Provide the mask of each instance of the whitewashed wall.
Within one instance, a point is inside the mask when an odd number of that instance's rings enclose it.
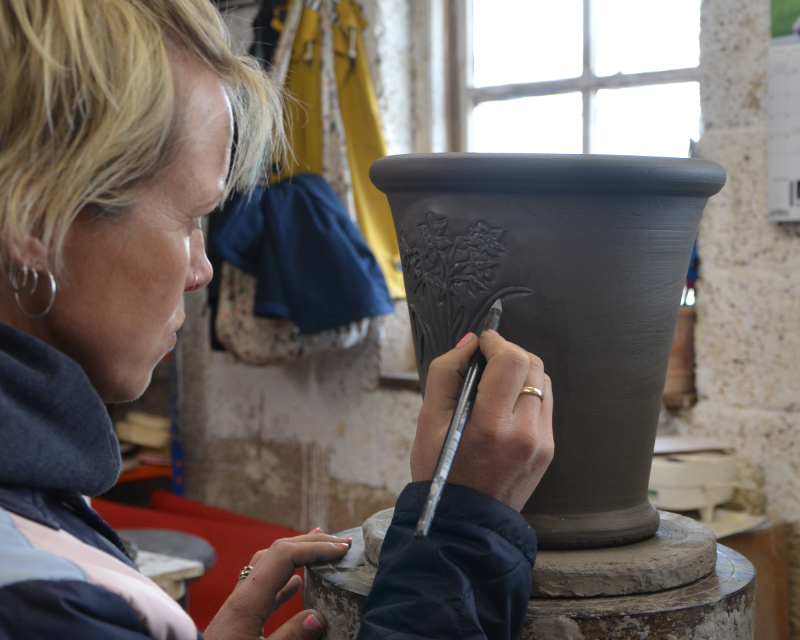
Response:
[[[793,637],[800,638],[800,546],[797,532],[800,525],[800,225],[778,225],[766,221],[767,55],[770,39],[770,0],[703,0],[702,9],[701,54],[701,89],[704,131],[699,150],[701,156],[721,163],[728,172],[728,181],[722,192],[711,200],[704,215],[699,238],[700,278],[697,286],[696,373],[699,402],[689,414],[685,433],[718,437],[734,444],[744,463],[742,471],[746,478],[761,486],[766,495],[768,511],[773,517],[796,524],[791,557]]]

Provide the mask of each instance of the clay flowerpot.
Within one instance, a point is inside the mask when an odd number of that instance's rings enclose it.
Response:
[[[661,400],[681,295],[700,218],[708,198],[724,186],[726,172],[714,162],[670,158],[504,154],[421,154],[383,158],[371,166],[371,180],[389,198],[399,243],[422,391],[430,361],[452,347],[469,330],[475,330],[497,297],[504,299],[500,334],[541,357],[553,382],[555,459],[522,513],[536,530],[541,548],[591,548],[633,543],[653,535],[659,526],[659,516],[647,499],[648,479]]]

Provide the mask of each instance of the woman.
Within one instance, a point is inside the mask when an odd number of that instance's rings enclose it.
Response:
[[[96,495],[112,487],[121,469],[117,443],[103,403],[131,401],[145,391],[155,365],[173,346],[184,318],[183,293],[204,287],[213,275],[204,251],[201,221],[233,189],[246,189],[258,175],[263,159],[281,156],[280,99],[254,61],[232,54],[220,18],[207,0],[3,0],[0,6],[0,261],[3,278],[0,298],[0,638],[199,638],[190,618],[155,585],[139,575],[114,533],[79,496]],[[381,557],[381,567],[363,614],[361,637],[509,637],[518,634],[529,592],[536,537],[518,514],[552,457],[550,384],[539,360],[491,332],[478,338],[471,334],[432,364],[411,461],[413,483],[403,493]],[[257,639],[269,614],[301,588],[293,570],[308,563],[341,559],[351,542],[317,532],[278,542],[260,553],[203,635],[209,639]],[[428,542],[415,544],[410,533],[435,464],[469,357],[480,346],[488,360],[473,414]],[[324,631],[322,615],[308,610],[289,621],[273,638],[315,638]],[[524,385],[544,389],[544,399],[519,393]],[[238,141],[231,150],[235,121]]]

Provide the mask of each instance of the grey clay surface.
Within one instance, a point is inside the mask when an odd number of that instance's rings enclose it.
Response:
[[[523,513],[536,530],[541,549],[588,548],[628,544],[652,536],[658,528],[658,515],[646,499],[649,470],[669,354],[692,247],[706,200],[724,186],[725,172],[717,163],[698,160],[612,156],[559,156],[515,154],[422,154],[384,158],[373,164],[370,174],[374,184],[388,195],[398,237],[422,389],[431,360],[453,347],[468,330],[474,330],[496,297],[504,298],[500,334],[541,357],[553,382],[556,456]]]

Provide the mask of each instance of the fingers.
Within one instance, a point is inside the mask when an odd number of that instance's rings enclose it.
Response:
[[[549,443],[550,449],[550,460],[552,460],[553,438],[553,433],[552,422],[554,402],[551,380],[549,376],[545,375],[544,388],[544,397],[542,401],[540,416],[540,421],[539,430],[540,436],[545,443]]]
[[[539,464],[534,478],[536,486],[544,474],[547,468],[552,461],[554,456],[555,448],[553,430],[553,413],[554,401],[552,389],[552,384],[549,376],[545,376],[545,380],[544,397],[542,403],[539,421]]]
[[[536,388],[542,391],[543,396],[541,399],[537,396],[532,394],[518,394],[514,408],[514,412],[515,416],[521,413],[528,414],[532,411],[536,411],[538,416],[539,410],[544,401],[544,397],[547,392],[545,388],[545,380],[549,380],[545,373],[542,361],[536,356],[530,353],[527,353],[529,361],[529,369],[523,385]],[[552,391],[550,391],[551,396],[552,398]]]
[[[478,391],[473,412],[451,475],[455,472],[463,481],[479,483],[491,488],[490,494],[517,510],[522,508],[541,479],[553,456],[552,421],[553,400],[551,380],[545,373],[542,360],[492,332],[485,332],[481,337],[481,349],[488,360]],[[542,390],[542,398],[529,394],[519,395],[524,385]],[[499,465],[503,465],[503,473],[498,475]]]
[[[275,603],[273,608],[273,612],[291,599],[302,587],[302,580],[300,576],[295,573],[281,591],[277,594]],[[305,541],[318,540],[318,538],[309,537],[314,534],[320,534],[325,535],[320,527],[317,527],[307,534],[295,537],[293,541]],[[334,543],[351,542],[351,538],[340,538],[328,535],[325,539]]]
[[[296,593],[302,583],[299,578],[293,582],[295,569],[315,562],[332,561],[337,560],[346,554],[350,547],[350,543],[347,539],[317,533],[276,540],[269,549],[265,549],[255,554],[250,562],[253,569],[245,579],[239,581],[233,593],[223,606],[226,610],[230,609],[236,619],[256,621],[263,625],[269,615],[278,607]]]
[[[542,361],[535,355],[528,353],[530,367],[523,386],[538,388],[542,393],[542,398],[532,394],[519,394],[514,407],[514,427],[518,432],[517,446],[521,452],[528,450],[533,454],[535,471],[532,477],[537,484],[552,459],[554,450],[552,425],[553,403],[552,383],[550,377],[545,373]]]
[[[299,589],[301,584],[299,577],[294,577],[295,569],[314,562],[339,560],[349,549],[351,540],[315,533],[275,541],[270,548],[256,553],[250,563],[253,569],[246,579],[240,581],[207,629],[205,636],[210,639],[235,637],[234,630],[242,636],[254,635],[258,637],[268,616]],[[314,637],[307,634],[301,637]]]
[[[325,628],[323,615],[313,610],[306,610],[296,615],[282,626],[276,631],[270,635],[268,640],[310,640],[314,638],[320,637]]]
[[[474,333],[468,333],[459,343],[459,345],[432,361],[429,367],[426,388],[433,389],[437,392],[426,398],[426,409],[432,417],[440,413],[452,413],[459,395],[470,358],[479,346],[479,341]]]
[[[479,346],[479,338],[470,332],[451,350],[431,362],[427,375],[426,392],[417,425],[417,431],[411,453],[410,462],[412,481],[429,480],[432,476],[443,440],[458,399],[470,359]]]
[[[348,544],[352,541],[348,538],[340,538],[322,533],[320,529],[315,529],[314,532],[276,541],[271,548],[258,551],[253,557],[250,562],[251,566],[256,567],[260,559],[266,554],[270,552],[277,543],[289,542],[294,544],[311,542],[315,543],[322,542],[326,542],[335,545],[339,548],[347,549],[344,547],[337,546],[343,544]]]
[[[316,562],[337,560],[344,556],[349,549],[349,544],[346,540],[323,534],[308,534],[301,536],[278,540],[267,550],[257,553],[252,562],[253,570],[246,579],[240,582],[239,588],[247,588],[265,598],[265,618],[273,609],[278,596],[290,581],[295,569]]]
[[[487,361],[470,418],[449,476],[450,482],[470,487],[500,500],[518,510],[522,508],[543,475],[553,456],[552,420],[553,406],[552,386],[540,359],[506,340],[495,332],[485,331],[477,341],[475,336],[432,362],[428,374],[425,397],[411,454],[411,473],[413,482],[431,479],[463,381],[470,358],[479,346]],[[524,385],[542,390],[543,398],[530,395],[519,396]]]
[[[531,358],[536,358],[542,371],[533,377],[540,383],[530,386],[538,386],[542,384],[544,371],[541,361],[518,346],[507,341],[495,332],[486,331],[481,337],[480,345],[487,362],[478,390],[475,403],[475,415],[486,423],[511,417],[519,392],[526,382],[531,366]]]
[[[291,599],[302,587],[302,580],[299,575],[295,574],[290,579],[284,588],[277,594],[274,606],[273,607],[273,612]]]

